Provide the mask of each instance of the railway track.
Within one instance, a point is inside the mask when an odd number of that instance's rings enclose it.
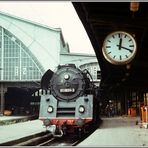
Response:
[[[43,134],[32,137],[29,139],[19,143],[13,145],[16,146],[37,146],[42,144],[43,143],[44,143],[53,137],[51,133],[47,132],[43,133]]]
[[[66,136],[60,137],[62,138],[53,137],[53,136],[49,131],[43,132],[33,135],[31,135],[27,137],[22,138],[12,141],[1,144],[0,145],[1,146],[75,146],[81,142],[85,139],[91,134],[94,132],[94,129],[93,129],[82,135],[81,134],[81,138],[80,139],[80,135],[76,135],[70,134]]]
[[[81,141],[79,140],[73,136],[64,136],[61,138],[57,138],[53,137],[53,135],[49,132],[42,132],[40,133],[26,137],[4,143],[0,144],[0,146],[13,146],[11,147],[20,146],[74,146],[76,145]]]
[[[77,139],[70,136],[65,136],[61,138],[54,138],[51,133],[46,133],[46,134],[41,136],[41,135],[36,137],[32,137],[31,139],[26,140],[26,141],[15,144],[12,146],[74,146],[78,143],[79,143],[80,140]]]
[[[46,131],[45,132],[41,132],[33,135],[28,135],[30,136],[25,137],[10,141],[3,143],[0,144],[0,146],[22,146],[29,145],[33,145],[37,143],[37,141],[40,142],[52,137],[52,134]]]
[[[75,139],[71,138],[73,137],[69,137],[55,138],[54,137],[45,142],[39,144],[36,146],[73,146],[77,145],[80,141],[81,140]]]
[[[75,146],[77,145],[85,139],[96,130],[94,129],[92,130],[91,130],[86,133],[81,135],[81,139],[79,135],[76,135],[70,134],[66,136],[64,136],[61,138],[55,138],[53,137],[47,141],[39,144],[38,146]]]

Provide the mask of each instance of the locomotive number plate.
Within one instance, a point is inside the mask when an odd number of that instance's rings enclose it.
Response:
[[[61,94],[63,92],[75,92],[75,89],[73,88],[68,88],[64,89],[60,89]]]

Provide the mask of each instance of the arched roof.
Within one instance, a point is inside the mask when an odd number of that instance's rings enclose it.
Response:
[[[23,42],[23,43],[38,60],[44,68],[46,72],[47,68],[48,69],[54,70],[55,68],[59,63],[59,55],[61,48],[61,43],[63,47],[65,44],[62,33],[60,28],[56,28],[56,29],[36,23],[23,19],[4,13],[0,12],[0,26],[4,28],[10,32]]]

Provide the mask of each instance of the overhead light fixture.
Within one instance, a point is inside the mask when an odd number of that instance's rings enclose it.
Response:
[[[133,1],[130,3],[130,11],[131,11],[135,12],[139,10],[139,2]]]

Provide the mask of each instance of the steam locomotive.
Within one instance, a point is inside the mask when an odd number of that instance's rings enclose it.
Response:
[[[52,125],[56,127],[53,133],[54,136],[60,137],[67,134],[69,132],[75,132],[84,133],[89,124],[90,125],[94,127],[96,126],[99,120],[99,105],[98,90],[97,86],[95,86],[91,80],[92,78],[90,74],[86,69],[82,71],[73,64],[67,64],[65,65],[59,65],[55,73],[50,70],[47,71],[43,76],[41,80],[41,88],[46,90],[50,90],[50,94],[44,95],[41,96],[39,119],[42,120],[45,126],[48,127]]]

